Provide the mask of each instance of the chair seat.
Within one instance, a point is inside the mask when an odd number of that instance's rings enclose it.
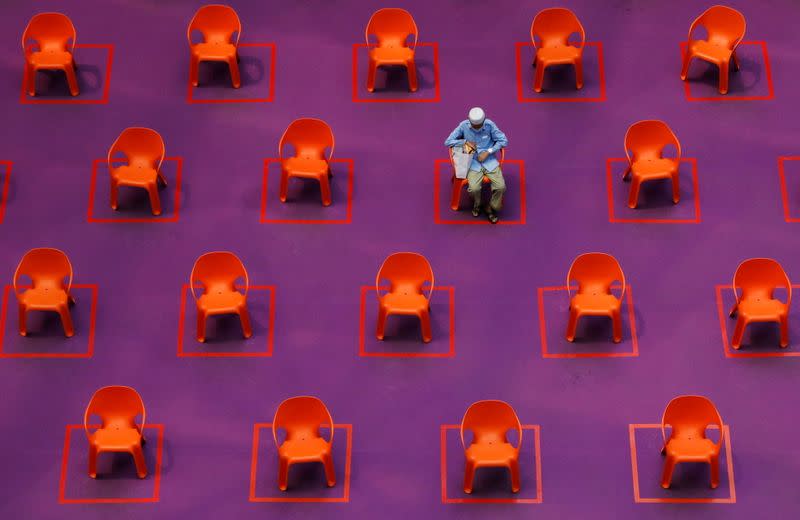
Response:
[[[758,321],[775,321],[779,320],[781,316],[785,316],[788,311],[788,306],[779,300],[773,299],[750,298],[741,300],[738,306],[738,312],[744,317],[749,320]]]
[[[399,291],[386,294],[380,299],[380,303],[389,314],[416,314],[429,308],[429,303],[427,299],[424,295],[418,293],[403,291]]]
[[[245,296],[241,293],[237,291],[230,291],[212,290],[211,292],[202,294],[198,300],[198,307],[210,314],[218,314],[237,313],[245,303]]]
[[[668,456],[675,457],[679,460],[692,461],[704,461],[709,459],[713,456],[718,455],[719,449],[717,445],[709,439],[697,438],[691,439],[670,439],[666,446],[666,451]]]
[[[308,177],[316,178],[329,172],[329,165],[327,161],[323,159],[305,158],[293,157],[283,161],[283,167],[291,176]]]
[[[664,158],[659,159],[645,159],[634,161],[631,166],[632,171],[635,175],[647,178],[664,178],[669,177],[678,170],[678,161],[674,159]]]
[[[621,307],[621,301],[612,294],[600,293],[579,293],[574,296],[571,301],[571,307],[577,311],[584,314],[607,315]]]
[[[112,169],[111,174],[118,183],[123,185],[144,187],[155,182],[158,174],[156,169],[149,166],[138,164],[140,165],[124,165]]]
[[[572,63],[581,57],[582,50],[580,48],[572,46],[548,46],[538,48],[536,52],[536,58],[539,60],[548,64],[563,64]]]
[[[63,68],[69,65],[73,62],[73,56],[69,51],[61,50],[47,50],[43,51],[37,51],[30,54],[28,60],[30,64],[38,68]]]
[[[20,297],[22,303],[30,310],[42,310],[51,309],[62,305],[66,305],[68,300],[67,292],[62,289],[54,287],[44,287],[42,288],[34,288],[25,290]]]
[[[91,434],[90,439],[91,444],[104,450],[113,451],[129,451],[135,446],[141,443],[142,436],[136,428],[111,426],[100,429]]]
[[[210,43],[200,43],[192,45],[191,49],[193,54],[197,56],[200,60],[217,61],[225,61],[237,55],[237,48],[233,44],[222,42],[212,42]]]
[[[369,53],[370,59],[375,61],[379,64],[389,65],[393,64],[404,65],[409,61],[413,60],[414,56],[414,50],[408,47],[396,46],[383,46],[370,49]]]
[[[306,462],[319,461],[326,454],[330,452],[330,445],[326,440],[320,437],[314,437],[309,439],[300,439],[286,440],[279,448],[279,456],[297,462]]]
[[[710,42],[706,40],[694,40],[689,43],[689,53],[711,62],[718,64],[722,63],[730,59],[732,51],[729,47]]]
[[[484,443],[470,445],[465,452],[466,458],[477,465],[498,466],[506,465],[511,461],[518,457],[518,451],[514,446],[507,442],[493,443]]]

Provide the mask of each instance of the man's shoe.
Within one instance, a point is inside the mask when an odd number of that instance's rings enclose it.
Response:
[[[477,218],[478,217],[479,217],[481,209],[480,206],[474,206],[472,210],[472,216]]]
[[[495,224],[497,223],[499,219],[496,213],[493,209],[489,208],[487,211],[487,217],[490,222],[490,223]]]

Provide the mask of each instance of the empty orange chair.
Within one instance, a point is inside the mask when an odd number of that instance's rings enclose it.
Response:
[[[335,143],[333,133],[329,125],[320,119],[310,118],[301,118],[292,122],[284,132],[279,143],[279,154],[281,166],[280,200],[286,203],[288,192],[288,182],[290,177],[296,177],[314,179],[318,181],[320,185],[322,204],[328,207],[331,203],[331,196],[330,179],[332,172],[330,165]],[[294,155],[290,157],[284,157],[284,148],[289,143],[294,149]],[[325,153],[327,148],[329,151],[326,158]]]
[[[398,8],[383,8],[375,12],[368,22],[365,34],[369,55],[367,86],[369,92],[374,92],[375,78],[379,66],[402,66],[407,69],[409,88],[411,92],[417,91],[418,87],[415,62],[415,52],[418,35],[418,31],[415,21],[408,11]],[[407,40],[409,36],[413,36],[413,44],[409,47]],[[375,36],[377,43],[370,43],[370,35]]]
[[[573,12],[565,8],[549,8],[541,11],[535,16],[531,26],[531,39],[536,50],[534,64],[536,70],[533,89],[541,93],[545,69],[552,65],[573,65],[576,79],[576,88],[580,90],[583,86],[582,54],[585,43],[585,32],[579,20]],[[578,33],[580,40],[578,46],[572,45],[568,38],[574,33]],[[537,37],[540,41],[537,47]]]
[[[332,448],[334,432],[334,424],[329,411],[320,399],[310,396],[299,396],[287,399],[279,405],[272,424],[273,436],[278,451],[279,461],[279,489],[285,492],[288,486],[288,474],[290,466],[297,463],[323,463],[328,487],[334,487],[336,480],[332,454]],[[320,427],[326,427],[330,433],[328,441],[320,435]],[[286,437],[281,444],[278,439],[278,433],[281,429],[285,431]]]
[[[745,18],[740,12],[727,6],[716,5],[711,7],[694,20],[689,30],[687,51],[684,56],[681,74],[681,79],[686,81],[690,64],[693,58],[698,58],[719,66],[719,94],[727,94],[729,79],[729,65],[732,58],[735,72],[740,69],[739,62],[735,52],[738,45],[744,37],[746,26]],[[707,34],[707,40],[692,39],[692,34],[698,25],[705,27]]]
[[[197,11],[191,21],[187,30],[187,38],[189,42],[191,55],[190,62],[190,79],[193,86],[198,86],[198,74],[200,62],[205,61],[227,62],[229,68],[233,87],[238,89],[241,85],[239,67],[238,44],[241,33],[241,24],[237,13],[230,6],[213,4],[203,6]],[[192,43],[192,32],[196,30],[202,34],[203,41],[199,43]],[[232,37],[236,34],[235,41]]]
[[[132,388],[125,386],[107,386],[95,391],[85,411],[84,426],[89,443],[89,477],[97,478],[97,459],[99,454],[105,452],[119,452],[130,453],[134,460],[138,477],[144,479],[147,475],[147,469],[142,447],[145,441],[143,433],[145,422],[145,407],[140,395]],[[99,416],[101,420],[100,428],[89,424],[90,416]],[[141,424],[136,423],[137,416],[141,416]]]
[[[724,435],[722,419],[714,404],[706,397],[685,395],[676,397],[669,402],[662,417],[662,436],[664,443],[661,454],[666,456],[661,485],[666,489],[670,487],[673,470],[678,463],[687,462],[704,462],[710,464],[711,488],[717,488],[719,484],[719,457]],[[715,443],[706,437],[706,430],[709,425],[716,425],[720,432],[719,441]],[[671,433],[668,440],[666,436],[666,424],[671,425]]]
[[[193,267],[190,277],[190,283],[191,291],[197,305],[197,340],[205,343],[206,318],[210,316],[229,314],[235,314],[239,316],[244,338],[252,337],[252,330],[246,300],[249,284],[248,274],[241,260],[231,252],[220,251],[203,254],[197,259]],[[238,290],[235,282],[241,278],[244,282],[243,293]],[[201,284],[203,291],[199,298],[195,292],[196,284]]]
[[[76,71],[77,67],[73,53],[76,40],[76,31],[70,19],[64,14],[52,12],[36,14],[29,22],[22,36],[22,46],[26,61],[25,72],[25,83],[27,92],[31,96],[36,96],[35,87],[36,73],[40,70],[62,70],[65,74],[71,95],[76,97],[79,93]]]
[[[666,179],[671,179],[673,196],[673,203],[677,204],[680,199],[679,172],[681,149],[678,139],[665,122],[657,120],[643,120],[631,125],[625,135],[624,144],[626,155],[628,159],[628,166],[623,176],[623,180],[632,179],[628,202],[629,208],[636,208],[638,204],[638,199],[641,183],[653,180]],[[672,144],[676,149],[676,157],[668,158],[663,156],[664,147]]]
[[[42,311],[57,312],[60,316],[66,337],[72,337],[75,332],[68,305],[76,303],[70,292],[73,275],[71,263],[65,253],[57,249],[49,248],[36,248],[29,251],[25,254],[18,265],[14,275],[14,289],[19,305],[19,333],[23,336],[27,336],[26,317],[28,311]],[[25,275],[32,281],[30,286],[21,286],[21,279]]]
[[[789,278],[779,263],[773,259],[763,258],[753,258],[741,262],[734,273],[733,286],[736,302],[729,313],[731,317],[738,316],[732,340],[732,346],[735,350],[740,348],[745,329],[750,322],[778,322],[780,327],[780,347],[785,348],[789,345],[788,326],[788,318],[792,287]],[[778,288],[787,288],[787,300],[785,304],[774,297],[774,291]],[[739,297],[739,288],[743,292]]]
[[[570,297],[570,314],[567,331],[566,338],[570,342],[574,341],[579,318],[583,316],[606,316],[612,319],[613,327],[613,341],[618,344],[622,339],[621,305],[625,290],[625,277],[618,262],[613,256],[603,253],[593,252],[580,255],[573,261],[567,275],[567,286]],[[615,296],[611,291],[611,287],[616,282],[621,282],[621,291],[619,297]],[[577,292],[573,297],[571,291],[573,281],[577,281],[578,286]]]
[[[449,151],[451,165],[453,168],[453,174],[451,182],[452,188],[450,206],[453,211],[458,211],[460,206],[461,197],[463,190],[468,186],[468,182],[467,178],[461,179],[455,176],[455,166],[452,161],[453,155],[453,150],[451,147]],[[505,155],[505,148],[501,148],[499,156],[499,161],[501,168],[503,164]],[[483,184],[490,184],[490,179],[484,174],[482,181]]]
[[[418,253],[406,252],[398,252],[387,257],[380,268],[376,278],[376,288],[378,299],[378,316],[376,338],[383,341],[386,321],[391,314],[417,316],[420,320],[423,342],[430,342],[432,338],[430,318],[430,299],[434,285],[434,278],[431,266],[427,259]],[[381,280],[386,280],[390,283],[389,290],[386,294],[382,294]],[[423,285],[429,283],[427,297],[423,292]]]
[[[158,191],[159,185],[166,186],[167,182],[160,169],[165,156],[165,146],[162,137],[154,130],[148,128],[132,127],[124,130],[112,145],[108,154],[108,162],[111,184],[110,193],[112,209],[118,210],[118,187],[123,186],[142,188],[148,190],[152,213],[156,215],[161,215],[161,207]],[[125,164],[115,166],[113,162],[119,162],[119,155],[125,155]]]
[[[465,451],[466,462],[465,467],[464,492],[470,494],[473,489],[474,476],[477,469],[483,467],[507,467],[511,477],[512,492],[517,493],[520,489],[519,454],[522,441],[522,426],[513,408],[507,403],[497,400],[484,400],[472,404],[463,417],[460,430],[461,441]],[[510,430],[517,431],[517,445],[515,446],[509,442],[507,434]],[[469,446],[465,443],[464,430],[470,430],[474,436]]]

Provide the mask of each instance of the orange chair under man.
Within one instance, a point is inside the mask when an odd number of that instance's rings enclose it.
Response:
[[[473,490],[473,483],[476,470],[483,467],[507,467],[510,473],[512,492],[517,493],[520,489],[519,453],[522,442],[522,426],[513,408],[505,402],[497,400],[484,400],[472,404],[466,412],[461,423],[460,434],[466,457],[464,485],[464,492],[470,494]],[[517,442],[516,446],[509,442],[507,433],[515,430]],[[466,445],[464,434],[465,429],[471,431],[473,436],[471,443]]]
[[[288,182],[291,177],[296,177],[317,180],[320,185],[321,197],[323,206],[328,206],[332,203],[330,181],[332,174],[330,163],[333,154],[335,142],[333,133],[329,125],[320,119],[310,118],[301,118],[292,122],[286,129],[279,142],[279,154],[281,166],[280,201],[286,202],[288,194]],[[294,150],[294,156],[284,156],[284,149],[287,144],[292,146]],[[326,148],[328,153],[326,158]]]
[[[141,188],[147,190],[153,215],[160,215],[162,211],[158,192],[159,186],[166,186],[168,182],[160,170],[165,156],[165,146],[162,137],[154,130],[148,128],[132,127],[125,129],[111,146],[107,157],[111,184],[110,190],[111,206],[113,210],[118,210],[118,194],[120,186]],[[124,164],[120,164],[119,155],[125,156]]]
[[[652,180],[671,179],[673,203],[677,204],[680,199],[679,170],[681,154],[681,148],[678,139],[665,122],[657,120],[643,120],[631,125],[627,131],[624,140],[625,153],[628,159],[628,166],[623,176],[623,180],[631,179],[631,184],[628,201],[628,206],[636,209],[641,184]],[[677,154],[674,158],[664,157],[664,148],[670,145],[674,146]]]
[[[231,252],[219,251],[202,254],[196,261],[190,275],[190,287],[197,306],[197,340],[204,343],[206,339],[205,333],[207,317],[228,314],[235,314],[239,316],[244,338],[252,337],[252,330],[246,301],[249,284],[248,274],[241,260]],[[239,291],[236,282],[241,279],[244,283],[243,292]],[[196,293],[196,287],[199,283],[203,290],[199,298]]]
[[[146,442],[143,434],[145,423],[145,407],[140,395],[132,388],[125,386],[107,386],[95,391],[86,409],[84,419],[84,427],[89,444],[88,472],[91,478],[97,478],[97,459],[99,454],[105,452],[118,452],[131,454],[135,463],[137,476],[142,479],[147,476],[147,468],[142,446]],[[98,416],[101,420],[99,428],[95,425],[90,424],[90,416]],[[141,423],[137,424],[135,419],[141,415]]]
[[[398,8],[383,8],[375,12],[369,20],[365,33],[366,41],[369,51],[369,59],[367,83],[367,90],[373,93],[375,86],[375,79],[378,68],[384,66],[402,66],[406,68],[408,76],[409,89],[412,93],[418,90],[418,86],[415,61],[415,52],[418,35],[418,31],[415,21],[408,11]],[[409,47],[407,40],[409,36],[413,36],[413,44]],[[377,43],[373,43],[369,40],[371,35],[376,37]]]
[[[740,69],[739,62],[736,53],[736,48],[743,38],[746,30],[746,24],[744,16],[738,11],[726,6],[716,5],[711,7],[694,20],[689,30],[687,51],[684,56],[681,74],[681,79],[686,81],[692,58],[698,58],[718,66],[719,70],[719,92],[724,95],[728,92],[730,60],[733,60],[735,72]],[[693,39],[692,35],[698,25],[704,27],[707,33],[707,39]]]
[[[378,300],[378,315],[376,336],[378,340],[383,340],[387,318],[391,315],[402,315],[417,316],[420,320],[423,342],[430,342],[432,338],[430,318],[430,300],[434,286],[434,277],[432,269],[427,259],[418,253],[406,252],[398,252],[387,257],[380,268],[376,278],[376,288]],[[387,289],[380,284],[384,280],[389,282],[389,290],[385,294],[381,293]],[[427,296],[423,293],[425,284],[429,284]]]
[[[763,258],[753,258],[741,262],[734,273],[733,286],[736,302],[729,313],[732,318],[738,316],[731,343],[734,349],[740,349],[745,330],[748,324],[755,322],[778,322],[780,329],[780,348],[786,348],[789,343],[788,316],[791,299],[791,282],[781,265],[773,259]],[[787,292],[786,304],[775,297],[774,291],[779,288],[784,288]]]
[[[332,451],[334,424],[330,413],[322,401],[313,396],[300,396],[287,399],[280,404],[276,412],[272,425],[274,441],[278,451],[279,463],[278,483],[280,491],[286,491],[288,484],[288,473],[291,465],[299,463],[320,463],[324,466],[327,484],[331,488],[336,484],[335,468],[333,464]],[[321,436],[320,427],[326,428],[330,434],[328,440]],[[282,443],[278,439],[279,430],[285,431],[286,436]]]
[[[666,456],[661,485],[665,490],[670,487],[674,468],[678,463],[689,462],[698,462],[710,464],[711,488],[717,488],[719,484],[719,456],[724,436],[723,422],[719,413],[713,403],[707,397],[686,395],[676,397],[669,402],[662,417],[662,436],[664,444],[661,454]],[[719,440],[715,443],[706,437],[706,430],[712,424],[720,430]],[[667,423],[671,426],[671,434],[667,439],[666,430]]]
[[[233,87],[238,89],[241,85],[239,66],[238,45],[242,27],[237,13],[230,6],[213,4],[201,7],[195,14],[190,23],[187,30],[187,38],[189,42],[191,55],[190,60],[190,79],[193,86],[198,86],[199,64],[204,61],[226,62],[229,68]],[[202,35],[203,41],[199,43],[192,43],[192,31],[199,31]]]
[[[453,148],[449,148],[449,152],[451,164],[454,172],[451,181],[451,187],[452,185],[450,206],[453,211],[458,211],[460,206],[461,197],[463,190],[467,188],[468,184],[468,179],[466,178],[461,179],[456,177],[455,172],[455,166],[452,161],[453,155]],[[501,167],[502,167],[505,155],[505,147],[500,152],[498,159]],[[482,180],[482,184],[490,184],[490,180],[488,176],[484,175]]]
[[[62,70],[65,74],[71,95],[75,96],[79,95],[79,89],[76,72],[77,68],[73,53],[76,41],[76,31],[70,19],[64,14],[52,12],[36,14],[29,22],[22,36],[22,46],[25,57],[25,84],[28,95],[35,96],[36,73],[40,70]]]
[[[542,91],[545,69],[552,65],[572,65],[575,71],[576,83],[576,88],[580,90],[583,86],[583,73],[582,54],[585,43],[585,32],[576,15],[567,8],[549,8],[541,11],[535,16],[531,26],[531,39],[536,50],[534,64],[536,71],[534,78],[534,89],[537,93]],[[568,40],[573,33],[580,35],[580,41],[577,46]]]
[[[75,332],[69,308],[75,301],[70,292],[73,275],[71,263],[65,253],[57,249],[49,248],[36,248],[29,251],[24,255],[17,267],[13,281],[14,289],[19,305],[19,333],[23,336],[27,336],[26,319],[27,313],[31,311],[40,311],[57,312],[62,322],[65,336],[72,337]],[[22,276],[29,278],[31,282],[29,286],[22,284]]]
[[[592,252],[579,255],[573,262],[567,274],[567,285],[570,298],[570,313],[566,336],[567,341],[574,342],[578,321],[583,316],[607,316],[612,320],[613,328],[613,341],[618,344],[622,339],[622,329],[621,310],[622,300],[626,288],[624,275],[618,261],[612,256],[605,253]],[[614,283],[621,283],[621,289],[619,297],[615,296],[611,290]],[[571,291],[573,281],[578,283],[577,293],[573,296]]]

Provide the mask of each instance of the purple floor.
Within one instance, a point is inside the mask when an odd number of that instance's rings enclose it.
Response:
[[[548,3],[402,0],[420,27],[420,42],[437,42],[421,55],[419,93],[408,94],[402,74],[388,76],[388,93],[367,94],[363,52],[354,89],[352,63],[375,1],[233,1],[243,23],[242,43],[275,43],[246,48],[241,92],[227,88],[224,70],[209,69],[188,102],[186,26],[201,0],[5,0],[0,7],[0,97],[3,116],[0,181],[9,185],[0,230],[0,274],[8,285],[22,253],[33,247],[58,247],[70,256],[79,285],[75,338],[63,340],[56,321],[40,322],[51,332],[21,341],[12,293],[7,298],[0,370],[0,483],[0,519],[190,518],[540,519],[796,518],[800,513],[797,395],[800,360],[792,356],[726,357],[714,287],[729,284],[738,262],[749,257],[775,257],[795,279],[800,279],[794,222],[800,212],[800,162],[782,161],[786,192],[782,194],[778,157],[800,155],[798,136],[798,3],[794,0],[733,1],[748,19],[741,72],[724,101],[713,101],[717,72],[698,61],[691,68],[690,101],[680,79],[680,45],[692,20],[713,2],[576,0],[563,3],[579,15],[591,42],[583,92],[574,92],[571,71],[555,71],[542,97],[531,89],[528,42],[531,19]],[[434,293],[434,358],[360,356],[362,286],[370,286],[383,259],[394,251],[418,251],[430,258],[438,285],[454,287],[454,355],[450,355],[448,290]],[[508,192],[507,216],[517,225],[468,225],[439,198],[441,224],[435,223],[436,160],[448,157],[442,141],[473,105],[480,105],[510,138],[506,159],[524,162],[523,193]],[[470,402],[492,398],[510,401],[526,426],[522,456],[522,492],[512,497],[504,473],[486,473],[470,498],[519,499],[519,503],[456,503],[464,462],[453,430]],[[192,338],[195,311],[189,298],[181,327],[181,297],[195,258],[209,250],[232,250],[244,260],[252,284],[265,287],[253,299],[254,339],[239,342],[236,322],[221,322],[209,351],[252,355],[204,357]],[[139,482],[125,457],[104,462],[115,476],[91,482],[85,474],[86,446],[81,428],[70,429],[67,464],[62,470],[68,425],[80,425],[91,392],[110,383],[134,386],[147,404],[149,478]],[[337,487],[324,489],[321,473],[312,467],[291,477],[298,488],[284,495],[277,492],[275,455],[268,428],[260,428],[257,469],[251,468],[256,423],[269,423],[284,397],[313,394],[326,401],[336,423]],[[723,456],[722,486],[711,492],[706,467],[682,467],[668,493],[656,485],[661,465],[656,430],[628,425],[658,423],[669,398],[696,393],[712,398],[729,428],[731,457]],[[550,289],[540,310],[538,288],[563,286],[571,259],[585,251],[607,251],[619,258],[634,296],[622,345],[614,346],[603,324],[587,324],[572,352],[561,340],[567,294]],[[108,210],[106,169],[98,168],[91,223],[87,218],[94,161],[103,159],[115,138],[127,126],[151,126],[165,137],[167,156],[181,159],[180,193],[175,193],[177,164],[168,169],[162,222],[103,222],[115,218],[149,220],[145,199],[132,194],[115,214]],[[352,207],[347,213],[348,162],[335,163],[334,205],[320,212],[317,189],[293,186],[293,208],[279,208],[275,168],[270,169],[265,216],[261,198],[265,159],[276,157],[278,140],[290,121],[303,116],[324,118],[336,135],[335,158],[353,160]],[[610,161],[614,222],[609,221],[606,160],[624,157],[623,136],[631,122],[653,118],[667,121],[696,165],[697,191],[688,162],[680,205],[668,204],[669,186],[647,191],[648,208],[627,210],[620,162]],[[108,45],[76,48],[83,103],[73,105],[59,76],[38,78],[47,96],[20,99],[23,63],[18,37],[34,12],[66,12],[76,25],[79,44]],[[374,293],[366,291],[365,352],[422,352],[415,323],[397,323],[398,340],[377,345],[374,338]],[[800,353],[800,326],[793,316],[790,349],[779,352],[772,328],[758,329],[740,353]],[[630,316],[635,320],[637,357],[543,357],[543,337],[549,353],[634,351]],[[635,438],[639,503],[634,500],[630,436]],[[91,498],[139,499],[145,503],[82,503]],[[74,357],[19,357],[12,354],[61,351]],[[262,498],[327,498],[325,502],[273,502]],[[646,503],[651,499],[713,499],[695,503]],[[95,327],[91,332],[92,284],[97,284]],[[447,454],[443,501],[442,444]],[[679,221],[684,223],[642,223],[628,219]]]

